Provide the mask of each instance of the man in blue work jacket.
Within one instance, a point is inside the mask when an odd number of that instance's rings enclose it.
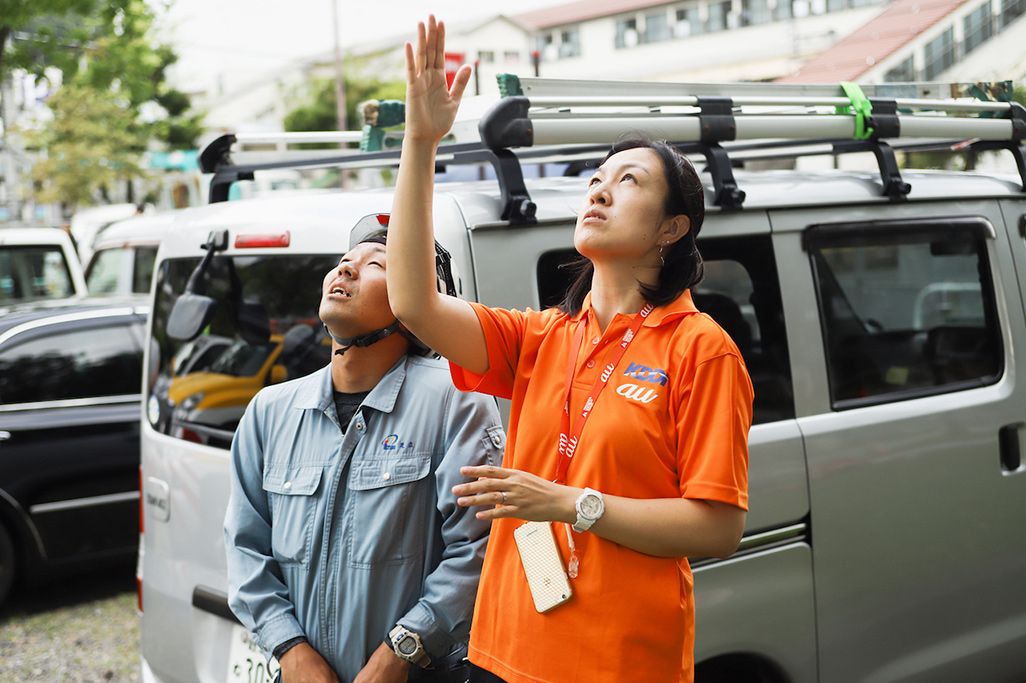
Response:
[[[458,667],[468,634],[489,527],[466,508],[458,507],[450,488],[461,481],[461,465],[500,464],[505,438],[494,400],[455,390],[444,362],[428,356],[399,325],[389,307],[386,288],[384,234],[373,234],[351,248],[323,279],[319,316],[333,339],[331,365],[306,377],[263,389],[250,403],[231,448],[231,496],[225,522],[230,607],[259,644],[279,660],[282,681],[379,683],[459,680]],[[438,246],[440,278],[454,294],[447,253]]]

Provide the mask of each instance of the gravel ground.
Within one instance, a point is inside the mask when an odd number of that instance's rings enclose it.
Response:
[[[135,682],[139,680],[139,633],[133,570],[118,570],[70,578],[39,587],[15,586],[9,599],[0,610],[0,683],[74,683]]]

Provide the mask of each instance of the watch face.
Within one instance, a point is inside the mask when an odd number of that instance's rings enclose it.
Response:
[[[590,518],[596,518],[601,512],[602,504],[600,499],[594,495],[587,495],[581,499],[581,511],[584,516]]]
[[[405,635],[399,642],[397,648],[400,653],[407,656],[411,656],[417,651],[417,644],[415,639],[409,635]]]

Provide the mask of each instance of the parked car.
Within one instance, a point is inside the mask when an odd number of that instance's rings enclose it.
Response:
[[[137,549],[140,388],[147,305],[136,300],[82,300],[56,306],[24,305],[10,309],[0,319],[0,602],[17,576],[32,581],[130,559]]]
[[[2,227],[0,231],[0,307],[36,300],[59,299],[85,295],[87,290],[80,262],[68,235],[60,229],[41,227]]]
[[[708,146],[707,130],[741,131],[752,119],[703,127],[687,114],[639,113],[634,98],[630,116],[655,130],[702,131],[702,144],[684,148],[710,159],[705,172],[707,215],[698,243],[705,262],[705,280],[693,291],[697,306],[717,320],[738,344],[755,388],[754,423],[750,433],[750,509],[740,549],[729,559],[692,558],[697,615],[696,678],[699,683],[1026,681],[1026,536],[1021,527],[1026,515],[1026,324],[1026,198],[1021,180],[962,172],[918,172],[889,167],[884,142],[859,143],[881,156],[881,171],[735,171],[724,147]],[[143,389],[155,409],[165,400],[150,388],[174,375],[174,358],[198,330],[254,346],[302,321],[316,320],[321,277],[345,249],[353,225],[391,208],[392,191],[387,190],[267,198],[217,204],[180,212],[158,255],[147,354],[154,376]],[[154,409],[142,424],[145,532],[140,550],[142,681],[238,681],[240,672],[265,671],[263,659],[227,607],[222,522],[228,499],[229,444],[236,423],[194,417],[185,427],[217,436],[207,440],[188,439]],[[524,182],[519,170],[533,155],[494,146],[475,156],[438,154],[443,166],[490,158],[500,179],[437,185],[433,201],[435,235],[462,274],[461,295],[492,306],[538,309],[561,300],[568,282],[576,212],[587,190],[585,177],[551,177]],[[545,124],[560,125],[560,135],[581,136],[603,124],[598,114],[576,121],[556,103],[536,120],[483,120],[481,129],[545,136]],[[218,180],[246,174],[228,159],[229,140],[210,146],[203,157],[217,160],[212,200],[228,197]],[[560,160],[572,175],[586,155],[600,159],[606,147],[540,150],[535,158]],[[243,301],[263,305],[263,335],[253,336],[253,316],[241,316]],[[200,315],[183,339],[182,332],[180,300]],[[610,107],[622,83],[593,88]],[[815,124],[843,119],[850,135],[852,119],[831,113]],[[761,117],[758,126],[774,126],[775,117]],[[729,102],[717,116],[734,118]],[[777,141],[762,152],[781,154]]]
[[[92,245],[93,250],[85,270],[86,285],[91,296],[123,296],[135,294],[149,294],[154,264],[161,240],[171,225],[174,214],[164,213],[135,217],[112,224],[98,235]]]
[[[93,241],[100,233],[113,223],[139,215],[139,208],[136,204],[128,203],[118,203],[98,206],[81,209],[72,216],[70,224],[70,231],[81,260],[84,264],[89,261],[93,248]]]

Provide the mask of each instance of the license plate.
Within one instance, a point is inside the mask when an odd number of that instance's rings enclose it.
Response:
[[[272,658],[267,659],[257,645],[253,642],[249,633],[243,627],[235,626],[232,631],[232,636],[226,678],[226,683],[273,683],[279,669],[277,661]]]

